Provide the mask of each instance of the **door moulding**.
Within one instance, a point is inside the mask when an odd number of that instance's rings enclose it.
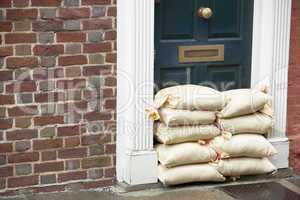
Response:
[[[154,0],[118,0],[117,7],[117,30],[118,34],[117,43],[118,48],[117,57],[117,152],[117,158],[116,162],[117,178],[118,182],[125,182],[130,185],[148,184],[157,182],[157,155],[153,148],[153,125],[151,121],[146,118],[145,108],[152,104],[153,99],[154,77]],[[288,156],[289,144],[286,135],[287,91],[287,81],[290,27],[291,9],[291,0],[254,0],[254,19],[252,53],[252,61],[251,84],[253,87],[263,81],[268,80],[270,83],[271,93],[273,97],[275,114],[275,128],[271,135],[270,140],[279,151],[278,155],[272,158],[273,163],[280,168],[284,168],[288,167]]]

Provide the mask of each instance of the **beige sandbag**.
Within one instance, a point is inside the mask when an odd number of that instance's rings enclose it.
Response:
[[[158,170],[158,177],[161,182],[166,185],[175,185],[187,183],[198,182],[209,182],[207,181],[216,182],[222,182],[226,180],[224,176],[223,176],[217,171],[216,167],[209,164],[199,164],[197,165],[187,165],[171,168],[167,168],[162,165],[159,165]]]
[[[161,144],[156,146],[156,150],[158,155],[158,160],[159,160],[161,164],[168,168],[183,165],[192,164],[196,164],[208,162],[215,161],[217,157],[217,154],[214,149],[213,149],[208,146],[203,146],[198,143],[182,143],[180,144],[171,145],[167,145]]]
[[[160,119],[163,122],[168,126],[181,126],[186,125],[184,126],[193,125],[205,125],[214,123],[216,119],[216,116],[214,112],[206,111],[198,111],[180,110],[167,108],[163,108],[159,110]]]
[[[273,122],[272,118],[264,114],[258,112],[253,114],[249,115],[242,116],[234,118],[223,119],[219,119],[217,120],[218,124],[223,131],[229,132],[233,134],[248,133],[266,134],[272,130]]]
[[[163,107],[178,109],[199,110],[210,111],[214,111],[221,110],[223,107],[224,101],[223,101],[221,93],[211,88],[206,87],[197,85],[180,85],[178,86],[170,87],[160,90],[155,96],[154,105],[157,109]]]
[[[234,90],[231,90],[223,92],[224,98],[226,100],[226,104],[224,108],[218,113],[218,117],[221,118],[230,118],[249,114],[254,113],[264,108],[264,106],[268,103],[269,99],[268,95],[260,91],[248,89],[238,89]]]
[[[233,135],[229,140],[224,138],[223,136],[219,136],[215,138],[209,142],[209,145],[213,148],[220,154],[221,158],[236,157],[254,157],[256,158],[273,156],[273,155],[277,154],[277,151],[268,140],[261,135],[255,134],[241,134],[237,135]]]
[[[189,126],[185,126],[169,127],[162,123],[159,123],[155,124],[155,138],[161,143],[170,145],[171,144],[176,144],[186,142],[196,142],[200,140],[205,140],[213,138],[221,134],[221,131],[214,125],[205,125]]]
[[[276,171],[276,167],[266,158],[231,158],[233,159],[228,159],[222,160],[217,164],[217,168],[220,173],[224,176],[238,177],[242,175],[253,175],[264,174]]]

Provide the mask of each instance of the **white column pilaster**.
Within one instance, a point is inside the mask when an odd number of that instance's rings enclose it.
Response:
[[[154,0],[118,0],[118,16],[117,20],[118,34],[118,51],[117,80],[118,78],[117,89],[117,177],[118,181],[127,183],[131,185],[153,183],[157,182],[157,158],[156,153],[153,149],[153,124],[146,116],[145,109],[153,102],[154,68]]]

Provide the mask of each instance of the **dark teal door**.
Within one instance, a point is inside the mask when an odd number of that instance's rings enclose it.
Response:
[[[251,65],[252,29],[253,7],[253,0],[156,0],[155,21],[155,81],[158,87],[161,88],[179,84],[197,84],[210,86],[221,91],[236,88],[250,87]],[[209,8],[212,13],[211,17],[205,15],[200,8]]]

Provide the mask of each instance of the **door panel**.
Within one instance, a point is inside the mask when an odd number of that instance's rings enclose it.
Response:
[[[207,84],[209,81],[211,86],[219,90],[248,87],[250,86],[252,32],[253,0],[228,0],[224,1],[214,0],[161,0],[155,6],[155,81],[158,87],[161,88],[176,84]],[[184,46],[196,46],[199,45],[224,45],[224,61],[188,62],[180,62],[179,55],[179,47]],[[214,14],[210,19],[205,19],[198,17],[197,12],[199,8],[204,6],[211,8]],[[206,55],[204,53],[198,55]]]

